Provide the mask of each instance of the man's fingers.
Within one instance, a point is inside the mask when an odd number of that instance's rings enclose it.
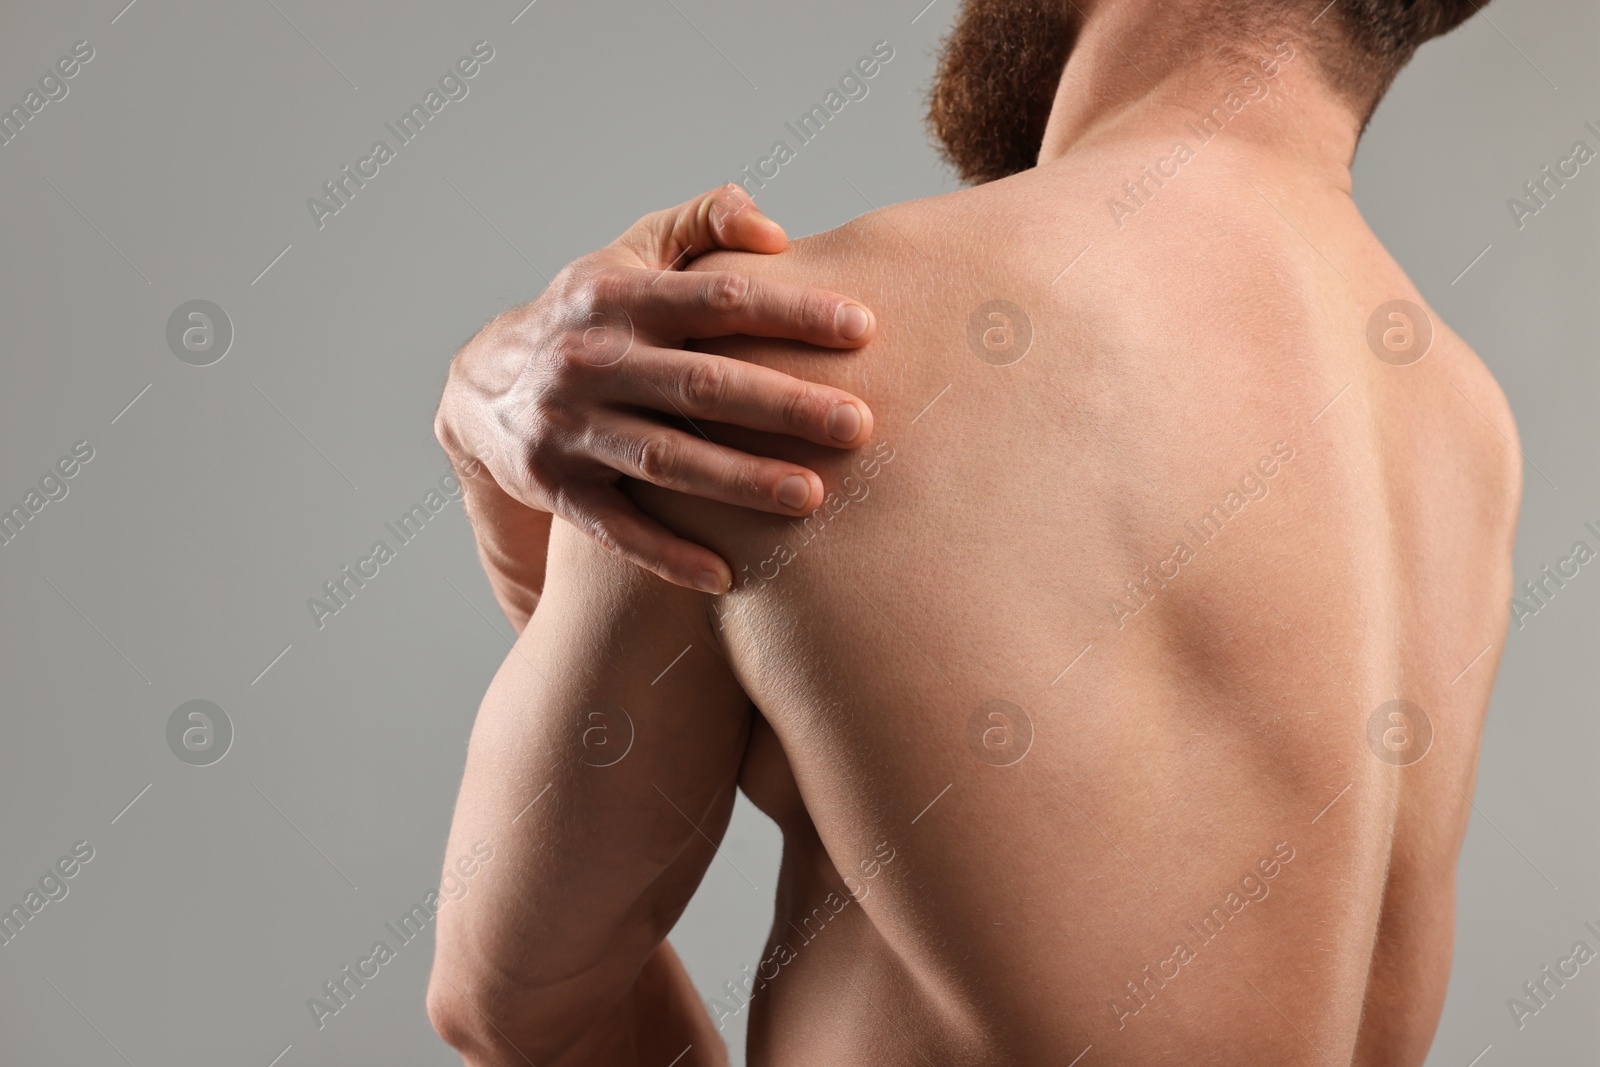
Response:
[[[869,308],[840,294],[731,272],[686,274],[682,269],[689,260],[714,248],[767,253],[781,252],[788,244],[781,228],[761,214],[742,186],[728,185],[678,206],[643,217],[611,247],[628,249],[639,266],[632,270],[613,261],[595,296],[606,306],[624,308],[633,321],[665,338],[710,338],[737,334],[792,339],[823,347],[852,348],[866,344],[875,333],[876,321]]]
[[[846,391],[797,379],[777,370],[709,353],[683,352],[640,346],[631,352],[625,369],[609,383],[611,395],[618,401],[679,417],[727,424],[797,438],[832,447],[856,447],[871,437],[872,417],[866,403]]]
[[[780,225],[763,214],[745,189],[736,184],[728,184],[702,197],[695,218],[704,217],[704,228],[718,248],[766,254],[782,252],[787,247],[788,239]],[[701,223],[689,223],[679,220],[676,239],[697,242],[702,235]]]
[[[725,593],[732,588],[732,573],[727,563],[709,549],[678,537],[659,522],[641,512],[614,484],[591,486],[565,494],[557,513],[609,550],[679,586],[715,594]]]
[[[695,433],[663,425],[638,416],[618,414],[590,429],[590,452],[623,474],[657,486],[724,503],[787,516],[807,515],[821,505],[824,493],[820,477],[806,468],[785,461],[754,456],[711,441]]]
[[[664,270],[680,269],[684,262],[713,248],[720,248],[769,254],[784,251],[788,240],[780,226],[761,213],[745,190],[736,184],[730,184],[689,200],[680,205],[645,216],[619,238],[619,242],[633,250],[645,266]]]
[[[875,331],[875,318],[868,308],[840,294],[735,272],[659,272],[633,270],[622,272],[613,283],[617,291],[607,294],[615,304],[626,308],[636,323],[659,336],[705,338],[739,335],[792,339],[823,347],[856,348],[868,343]]]

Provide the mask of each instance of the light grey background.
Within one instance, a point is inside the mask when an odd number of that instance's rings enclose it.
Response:
[[[837,225],[869,206],[949,191],[920,123],[934,45],[953,15],[953,0],[753,6],[707,0],[391,2],[77,0],[5,7],[0,15],[0,103],[9,106],[80,39],[95,56],[0,155],[1,504],[9,508],[80,439],[95,456],[0,555],[0,904],[9,909],[76,840],[90,841],[95,857],[0,955],[0,1060],[7,1064],[309,1064],[454,1062],[421,1010],[433,935],[412,944],[319,1032],[305,1002],[435,884],[472,716],[508,639],[453,503],[319,631],[305,603],[435,485],[446,468],[429,426],[448,358],[477,326],[642,214],[733,178],[880,39],[895,47],[893,62],[761,195],[761,205],[797,235]],[[1595,440],[1596,224],[1600,219],[1600,164],[1592,164],[1519,232],[1505,201],[1600,121],[1600,14],[1588,0],[1499,0],[1454,36],[1425,48],[1377,115],[1355,167],[1359,205],[1434,306],[1488,362],[1512,400],[1527,461],[1517,581],[1569,552],[1600,512]],[[1588,967],[1519,1033],[1505,1001],[1600,921],[1594,776],[1600,574],[1592,564],[1510,638],[1484,744],[1476,806],[1461,867],[1458,939],[1450,994],[1431,1064],[1594,1063],[1600,1039],[1600,964]],[[727,844],[673,938],[707,997],[757,958],[769,919],[779,846],[770,823],[741,802]],[[495,56],[424,132],[319,231],[305,204],[481,39]],[[222,306],[237,333],[226,359],[202,369],[178,361],[164,339],[172,310],[197,297]],[[224,761],[193,768],[167,750],[167,717],[191,698],[217,702],[237,733]]]

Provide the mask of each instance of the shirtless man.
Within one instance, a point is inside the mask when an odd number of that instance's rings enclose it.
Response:
[[[671,356],[668,329],[639,322],[631,349],[600,319],[573,361],[616,381],[694,365],[675,428],[600,421],[544,388],[563,297],[494,323],[459,355],[440,415],[440,439],[472,478],[473,517],[496,592],[522,630],[478,712],[447,859],[487,842],[495,857],[441,915],[429,1014],[469,1064],[723,1064],[716,1028],[665,939],[709,864],[740,787],[784,832],[774,927],[758,968],[744,977],[751,1064],[1418,1065],[1427,1056],[1451,966],[1454,873],[1505,621],[1521,470],[1508,406],[1480,360],[1433,314],[1354,209],[1348,169],[1363,122],[1412,50],[1474,9],[1466,0],[1221,0],[968,1],[942,59],[933,122],[971,190],[876,211],[773,256],[714,252],[661,279],[767,308],[800,300],[803,340],[846,345],[828,330],[847,290],[875,312],[856,353],[746,336],[714,342],[719,357]],[[773,251],[778,239],[733,190],[644,222],[608,254],[659,267],[697,241]],[[547,561],[533,558],[548,520],[513,503],[532,494],[511,414],[532,405],[547,425],[592,420],[590,455],[629,457],[564,478],[533,478],[576,520],[550,529]],[[802,522],[735,506],[756,499],[782,513],[777,487],[792,474],[806,483]],[[583,536],[585,528],[682,584],[668,584]],[[780,413],[810,443],[731,426],[772,426]],[[826,383],[795,395],[774,370]],[[847,433],[848,451],[826,448],[828,418]],[[678,338],[730,332],[686,321]]]

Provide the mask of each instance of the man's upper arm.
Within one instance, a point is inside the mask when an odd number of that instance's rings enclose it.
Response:
[[[750,723],[750,705],[715,644],[702,595],[677,588],[599,549],[565,523],[554,524],[546,589],[536,611],[487,691],[475,725],[446,857],[447,874],[460,856],[492,849],[493,858],[463,882],[459,903],[442,894],[433,997],[459,997],[503,1026],[524,1024],[559,1041],[605,1022],[683,909],[703,875],[730,816]]]

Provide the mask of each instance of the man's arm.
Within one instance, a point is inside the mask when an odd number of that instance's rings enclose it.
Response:
[[[464,509],[475,539],[480,562],[496,599],[515,632],[521,634],[531,619],[543,590],[552,520],[551,513],[525,505],[504,491],[484,464],[469,456],[451,454],[450,461],[462,488]]]
[[[728,186],[642,219],[612,244],[567,266],[541,297],[490,322],[455,356],[435,420],[435,432],[466,487],[468,510],[492,588],[515,628],[521,630],[539,597],[550,513],[558,514],[616,552],[681,586],[725,592],[732,574],[716,553],[677,536],[633,506],[614,484],[624,475],[687,493],[785,515],[808,515],[822,500],[818,476],[801,466],[715,446],[701,436],[661,421],[704,420],[793,435],[836,447],[855,447],[871,434],[867,407],[848,393],[712,354],[685,351],[686,341],[738,334],[792,338],[831,348],[858,348],[874,334],[870,311],[841,295],[733,273],[689,275],[681,269],[697,255],[718,247],[772,255],[787,247],[787,237],[737,186]]]
[[[528,625],[490,685],[474,728],[446,857],[448,876],[460,856],[488,855],[459,894],[441,905],[428,1009],[436,1027],[472,1067],[533,1062],[545,1067],[588,1065],[664,1067],[692,1044],[678,1067],[726,1063],[725,1051],[687,976],[663,940],[695,891],[730,817],[753,710],[716,647],[703,595],[674,587],[606,552],[563,521],[552,529],[548,586]]]

